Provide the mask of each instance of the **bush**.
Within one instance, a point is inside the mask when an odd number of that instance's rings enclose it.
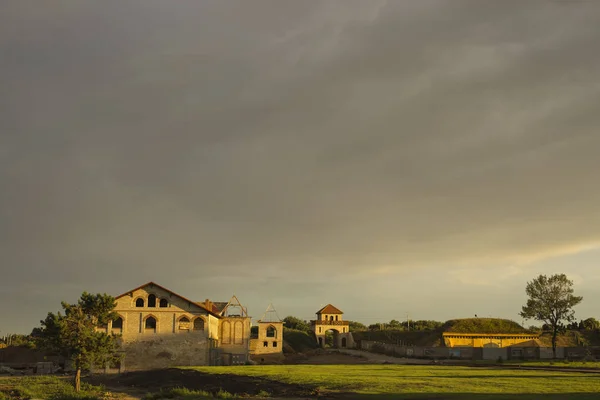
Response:
[[[304,331],[296,330],[292,329],[284,328],[284,337],[285,343],[289,345],[295,352],[304,352],[308,350],[316,349],[318,347],[314,334],[310,334]]]

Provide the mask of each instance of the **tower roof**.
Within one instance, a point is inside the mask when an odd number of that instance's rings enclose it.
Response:
[[[337,308],[330,304],[327,304],[327,305],[315,313],[318,314],[343,314],[343,312]]]
[[[282,321],[279,317],[275,309],[272,304],[271,305],[270,303],[265,312],[259,321],[260,322],[280,322]]]

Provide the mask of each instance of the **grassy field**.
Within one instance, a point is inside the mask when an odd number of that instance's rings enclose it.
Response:
[[[600,374],[563,371],[546,371],[475,367],[442,366],[376,365],[293,365],[218,367],[191,367],[179,369],[143,371],[110,378],[111,395],[101,386],[83,385],[84,392],[76,395],[67,378],[51,376],[0,378],[0,400],[34,399],[63,400],[122,399],[129,395],[128,399],[139,398],[146,394],[146,400],[158,400],[168,398],[180,400],[191,400],[211,398],[232,398],[237,395],[260,397],[276,392],[283,397],[304,398],[333,395],[337,398],[352,399],[447,399],[485,400],[508,399],[517,400],[542,399],[546,400],[569,399],[583,400],[600,398]],[[280,391],[276,389],[293,388],[294,391]],[[133,386],[141,391],[132,392]],[[260,386],[261,390],[249,391]],[[211,388],[209,382],[216,383]],[[181,377],[185,380],[174,380]]]
[[[290,366],[280,365],[276,366],[215,367],[192,368],[197,371],[214,374],[230,374],[252,376],[290,384],[299,384],[318,388],[318,392],[323,394],[346,393],[352,398],[397,399],[411,398],[476,399],[539,399],[541,394],[546,399],[597,399],[600,391],[600,375],[552,371],[525,371],[484,368],[426,366],[376,365],[296,365]]]
[[[54,376],[31,376],[29,377],[0,377],[0,400],[25,399],[76,400],[74,399],[87,400],[97,399],[103,397],[105,393],[103,387],[92,386],[82,381],[82,390],[79,394],[74,391],[71,378]]]

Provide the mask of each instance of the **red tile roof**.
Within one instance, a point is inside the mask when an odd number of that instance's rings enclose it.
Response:
[[[343,314],[343,312],[337,308],[330,304],[327,305],[315,313],[318,314]]]

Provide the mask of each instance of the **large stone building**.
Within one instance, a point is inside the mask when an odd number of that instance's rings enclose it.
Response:
[[[124,362],[127,369],[152,368],[176,365],[220,365],[243,364],[248,360],[251,318],[235,296],[228,302],[213,302],[207,299],[201,302],[191,300],[153,282],[149,282],[116,297],[116,311],[120,317],[104,328],[109,332],[121,334],[125,356]]]

